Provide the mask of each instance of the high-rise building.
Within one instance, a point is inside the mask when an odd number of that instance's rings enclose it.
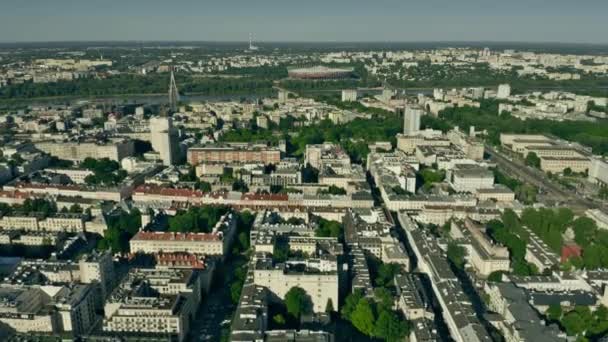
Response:
[[[152,148],[159,153],[164,165],[172,165],[176,163],[178,154],[177,138],[177,134],[173,126],[171,117],[160,116],[162,117],[154,117],[150,119],[150,131]]]
[[[409,106],[405,108],[404,117],[404,135],[413,135],[420,131],[420,121],[423,114],[422,108],[415,106]]]
[[[382,93],[380,97],[382,102],[388,102],[395,96],[395,92],[393,89],[385,87],[382,91]]]
[[[278,101],[281,103],[286,103],[288,99],[288,92],[284,90],[279,90],[278,93]]]
[[[509,84],[502,84],[498,86],[497,95],[496,97],[499,99],[505,99],[509,97],[511,93],[511,88]]]
[[[110,252],[94,252],[92,253],[83,255],[79,261],[80,278],[81,282],[87,284],[95,282],[99,283],[103,299],[107,297],[113,288],[116,277],[112,256]]]
[[[357,90],[355,89],[345,89],[343,90],[342,91],[342,99],[341,97],[342,102],[352,102],[357,101]]]

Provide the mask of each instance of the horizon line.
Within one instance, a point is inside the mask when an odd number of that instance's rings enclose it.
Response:
[[[291,40],[258,40],[260,41],[253,41],[257,44],[272,44],[281,43],[304,44],[327,44],[338,43],[361,44],[383,44],[387,43],[400,44],[423,43],[452,43],[456,44],[471,43],[510,44],[550,44],[573,45],[587,45],[608,46],[608,42],[582,42],[560,41],[549,40],[545,41],[526,40]],[[148,39],[143,40],[137,39],[122,40],[118,39],[95,39],[91,40],[34,40],[12,41],[4,41],[0,40],[0,44],[42,44],[46,43],[50,44],[71,43],[135,43],[139,44],[144,43],[237,43],[248,44],[249,40],[198,40],[176,39],[169,40],[163,39],[160,40]]]

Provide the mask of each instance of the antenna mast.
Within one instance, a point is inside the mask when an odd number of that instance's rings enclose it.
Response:
[[[171,66],[170,84],[169,87],[169,102],[170,110],[173,112],[177,111],[177,103],[179,102],[180,98],[175,79],[174,74],[173,66]]]

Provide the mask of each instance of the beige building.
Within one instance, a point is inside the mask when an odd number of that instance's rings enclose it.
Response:
[[[201,301],[203,286],[203,280],[198,270],[158,266],[154,268],[133,268],[106,301],[104,309],[105,314],[102,325],[103,331],[115,332],[146,333],[175,336],[178,341],[183,341],[186,337]]]
[[[510,189],[500,184],[493,184],[495,185],[491,188],[476,189],[475,195],[480,202],[491,200],[498,202],[511,202],[515,200],[515,193]]]
[[[134,154],[134,145],[133,141],[127,140],[117,140],[106,143],[88,142],[43,142],[35,143],[35,147],[40,150],[50,154],[61,159],[80,162],[87,158],[99,159],[106,158],[119,162],[124,158]]]
[[[540,157],[540,169],[546,172],[559,173],[563,173],[565,169],[569,168],[573,172],[580,173],[584,173],[588,171],[590,167],[591,163],[589,159],[584,157]]]
[[[6,229],[32,231],[64,232],[77,233],[85,230],[85,222],[82,214],[58,214],[55,216],[44,218],[36,215],[26,216],[5,216],[0,219],[0,227]]]
[[[479,274],[483,277],[487,277],[492,273],[498,271],[503,271],[508,272],[510,269],[509,251],[506,247],[495,244],[488,238],[485,232],[485,228],[469,219],[465,219],[464,222],[453,221],[451,225],[450,234],[454,239],[461,239],[463,245],[467,250],[467,259]]]
[[[512,134],[500,133],[500,141],[502,146],[510,148],[514,151],[520,153],[522,149],[526,146],[530,145],[543,146],[543,145],[547,146],[552,145],[552,140],[548,137],[544,135],[534,134]]]
[[[87,284],[92,283],[98,283],[100,286],[102,297],[105,298],[112,290],[117,280],[113,262],[112,254],[108,251],[99,253],[97,252],[83,255],[78,261],[80,282]]]
[[[608,186],[608,159],[601,159],[597,157],[591,160],[589,172],[589,180],[594,183],[598,184],[602,186]]]
[[[320,169],[326,166],[330,166],[335,169],[343,169],[350,170],[351,159],[341,146],[330,143],[324,143],[326,144],[308,145],[306,146],[305,157],[305,164],[309,164],[316,169]]]
[[[548,341],[552,342],[567,341],[566,337],[555,324],[549,325],[544,321],[536,310],[530,305],[528,296],[524,290],[517,287],[511,283],[486,283],[484,291],[487,295],[489,309],[501,316],[501,320],[492,320],[491,322],[501,333],[506,342]]]
[[[213,162],[236,163],[234,162],[245,163],[279,164],[280,160],[281,152],[278,148],[273,147],[252,145],[238,146],[215,146],[193,147],[188,149],[187,154],[188,163],[192,165],[197,165],[201,163]]]
[[[338,306],[339,285],[338,268],[337,261],[335,260],[315,259],[309,259],[303,262],[289,261],[285,264],[272,265],[272,259],[263,259],[257,260],[253,273],[254,285],[263,286],[280,298],[284,298],[288,291],[294,287],[299,287],[305,290],[312,302],[314,312],[324,312],[328,302],[331,301],[334,308]]]
[[[454,169],[449,171],[447,177],[450,184],[455,191],[460,192],[467,192],[474,193],[479,189],[488,189],[493,187],[494,183],[494,176],[493,172],[485,168],[471,164],[458,164]]]
[[[525,158],[529,153],[534,153],[541,158],[545,157],[564,158],[573,158],[584,157],[584,154],[575,149],[568,146],[561,146],[557,145],[549,146],[545,146],[531,145],[523,148],[522,154]]]
[[[164,165],[171,165],[175,164],[178,158],[179,150],[177,132],[173,126],[172,117],[162,116],[160,117],[154,117],[150,119],[149,124],[151,143],[153,149],[159,153]]]
[[[20,333],[52,333],[56,334],[69,333],[73,336],[78,336],[87,332],[95,322],[95,301],[93,288],[89,285],[55,286],[47,286],[31,287],[6,285],[0,287],[0,321]]]
[[[192,295],[186,293],[172,294],[154,294],[156,289],[145,279],[133,279],[129,277],[112,294],[106,302],[104,309],[105,314],[102,326],[103,331],[118,333],[147,333],[177,336],[178,341],[184,341],[190,328],[190,321],[196,311],[195,303]]]
[[[94,172],[86,169],[64,169],[46,168],[45,171],[56,174],[64,175],[68,177],[71,181],[77,184],[85,184],[85,178],[90,175],[94,175]]]
[[[407,153],[411,153],[415,152],[417,146],[441,146],[446,147],[450,146],[450,141],[445,138],[440,136],[436,137],[426,137],[422,135],[406,135],[399,134],[397,137],[397,148],[402,151]]]
[[[139,231],[130,241],[130,251],[133,253],[168,253],[183,252],[195,254],[223,256],[228,253],[234,235],[236,230],[236,218],[233,213],[229,213],[223,216],[213,229],[211,233],[186,233],[164,232],[149,232]]]

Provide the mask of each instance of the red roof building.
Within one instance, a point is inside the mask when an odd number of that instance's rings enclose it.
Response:
[[[575,257],[581,257],[582,253],[582,248],[576,244],[574,243],[569,243],[562,246],[561,255],[561,261],[562,263],[568,261],[570,258]]]

